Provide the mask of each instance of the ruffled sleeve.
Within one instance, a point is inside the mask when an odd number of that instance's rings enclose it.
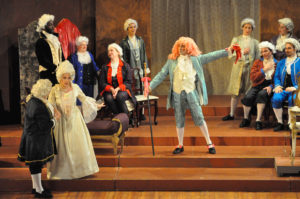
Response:
[[[85,101],[82,103],[82,107],[83,117],[86,123],[88,123],[92,121],[96,118],[98,109],[97,108],[96,100],[90,97],[86,97]]]
[[[77,96],[80,101],[81,101],[82,105],[82,109],[83,117],[86,123],[88,123],[92,121],[96,118],[98,109],[97,108],[96,100],[93,98],[86,96],[79,87],[75,84],[73,84],[73,88],[77,88],[76,89],[78,93],[78,96]]]

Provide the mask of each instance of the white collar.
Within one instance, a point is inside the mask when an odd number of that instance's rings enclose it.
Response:
[[[288,63],[292,63],[296,60],[297,56],[296,54],[292,57],[287,57],[286,62]]]
[[[57,36],[52,34],[45,31],[42,31],[42,32],[46,37],[49,41],[50,39],[50,41],[54,46],[56,49],[60,48],[61,44],[60,46],[60,42]]]
[[[91,63],[91,58],[88,52],[88,51],[84,52],[77,52],[78,60],[81,64],[87,64]]]

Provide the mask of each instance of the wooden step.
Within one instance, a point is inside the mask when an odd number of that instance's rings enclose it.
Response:
[[[222,146],[275,146],[290,145],[290,131],[273,132],[273,129],[269,127],[260,131],[256,131],[253,127],[249,128],[239,128],[240,119],[226,122],[222,121],[220,117],[206,117],[206,120],[211,138],[215,145]],[[157,146],[174,146],[178,144],[175,122],[173,116],[161,116],[158,120],[162,123],[153,127],[154,144]],[[144,123],[144,124],[137,128],[130,128],[126,135],[125,142],[126,145],[138,146],[151,145],[150,132],[149,126]],[[198,126],[195,126],[190,116],[187,116],[186,120],[184,141],[184,145],[191,146],[206,145],[205,140]],[[5,128],[0,126],[0,136],[2,139],[2,145],[4,146],[19,145],[22,132],[22,127],[19,125]],[[300,145],[300,140],[297,140],[297,145]],[[95,142],[98,140],[92,140]],[[253,121],[252,125],[254,125]]]
[[[230,110],[230,106],[231,96],[227,95],[211,95],[209,96],[208,97],[208,104],[204,106],[202,106],[202,109],[204,116],[224,116],[229,114]],[[158,115],[161,116],[174,116],[174,111],[171,107],[168,111],[166,108],[167,96],[157,96],[159,97],[158,104]],[[235,115],[238,116],[243,116],[243,111],[241,102],[239,101],[238,105],[237,106]],[[146,108],[145,111],[146,116],[148,116],[148,111]],[[188,109],[186,115],[190,115],[190,111]],[[151,111],[152,115],[154,113],[154,109],[152,109]]]
[[[208,153],[207,148],[203,146],[185,146],[185,151],[182,153],[177,155],[171,154],[174,147],[166,146],[155,146],[155,156],[152,155],[152,146],[125,146],[122,153],[118,155],[113,155],[113,151],[111,147],[99,147],[95,147],[95,151],[99,167],[180,167],[190,167],[227,168],[274,168],[274,159],[277,157],[289,157],[290,151],[290,146],[216,146],[217,154],[213,155]],[[17,160],[18,147],[4,147],[0,148],[0,167],[25,167],[24,163]]]
[[[275,168],[278,176],[300,176],[300,158],[298,157],[293,158],[289,157],[276,157],[275,160]]]
[[[275,169],[267,168],[178,168],[100,168],[100,171],[94,175],[80,179],[68,180],[46,180],[46,169],[43,169],[43,173],[42,177],[44,186],[54,191],[94,191],[111,190],[136,191],[140,190],[149,191],[234,191],[300,191],[300,177],[277,177]],[[27,168],[0,168],[0,191],[26,191],[31,190],[31,178]]]
[[[202,106],[203,115],[206,116],[220,116],[224,117],[224,116],[229,114],[230,110],[230,107],[218,106],[220,107],[206,106]],[[171,109],[167,110],[166,107],[158,107],[158,116],[174,116],[174,109]],[[238,107],[237,106],[235,115],[239,117],[242,117],[243,115],[243,109],[242,107]],[[191,114],[189,110],[187,110],[185,114],[190,116]],[[145,109],[145,115],[148,116],[148,109]],[[154,111],[154,109],[151,110],[151,114],[153,117]]]

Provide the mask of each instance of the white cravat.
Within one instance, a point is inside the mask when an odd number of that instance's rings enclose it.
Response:
[[[81,64],[87,64],[91,63],[91,58],[88,52],[87,51],[85,52],[77,52],[78,60]]]
[[[245,50],[243,49],[250,48],[250,40],[251,40],[250,36],[246,35],[242,35],[242,37],[241,44],[240,44],[242,52]],[[242,53],[242,58],[244,61],[249,54],[245,55]]]
[[[291,72],[291,65],[293,64],[297,57],[297,55],[292,56],[294,57],[287,57],[286,60],[286,68],[287,74],[289,74],[290,76]]]
[[[276,50],[282,51],[283,49],[284,43],[285,45],[284,41],[287,37],[287,35],[283,35],[285,36],[281,35],[277,38],[276,45]]]
[[[137,48],[137,41],[136,36],[130,37],[129,35],[129,39],[132,44],[134,48]]]
[[[195,88],[195,80],[196,72],[192,64],[192,62],[189,56],[186,56],[180,55],[178,59],[177,60],[178,62],[174,72],[173,89],[173,91],[179,94],[180,94],[182,90],[184,90],[188,93],[194,90]]]
[[[114,62],[116,63],[111,62],[112,72],[112,77],[116,76],[119,63],[120,62]]]

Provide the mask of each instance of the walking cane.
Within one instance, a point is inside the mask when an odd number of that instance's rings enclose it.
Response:
[[[149,117],[149,121],[151,137],[152,148],[153,156],[155,156],[154,145],[153,140],[152,127],[150,107],[149,92],[149,83],[151,80],[151,78],[149,77],[147,77],[146,68],[146,63],[144,63],[144,69],[145,77],[142,78],[142,82],[144,82],[144,96],[147,97],[148,109]]]

